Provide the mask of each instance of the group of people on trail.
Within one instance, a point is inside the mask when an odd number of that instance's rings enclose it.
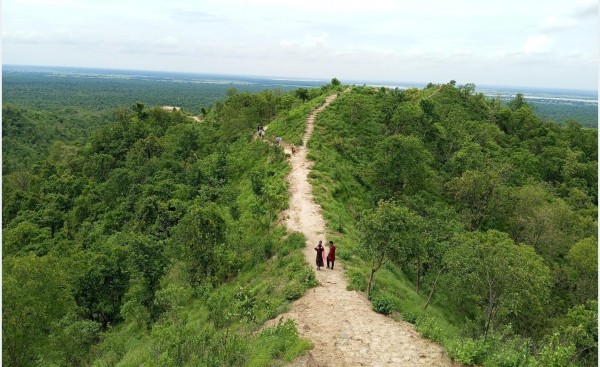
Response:
[[[333,270],[334,266],[335,258],[335,247],[333,241],[329,241],[329,251],[326,257],[327,264],[327,268]],[[319,241],[318,246],[314,248],[317,253],[316,260],[317,270],[324,266],[324,261],[323,257],[325,249],[322,245],[322,241]]]
[[[262,125],[258,125],[257,129],[257,133],[258,135],[261,139],[265,137],[266,132],[265,131],[265,127]],[[274,138],[274,139],[278,146],[279,145],[280,145],[282,141],[282,137],[278,136]]]
[[[263,139],[266,135],[265,128],[263,125],[258,125],[257,130],[257,134],[259,138]],[[282,139],[280,136],[276,136],[275,138],[274,136],[274,140],[277,145],[282,145]],[[297,150],[296,146],[292,144],[291,147],[291,154],[294,155],[297,151]]]

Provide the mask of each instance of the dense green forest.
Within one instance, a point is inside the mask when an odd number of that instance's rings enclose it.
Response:
[[[300,145],[306,117],[329,94],[346,88],[332,84],[320,88],[250,93],[232,90],[205,109],[205,122],[198,123],[185,114],[126,99],[108,114],[92,114],[84,104],[65,112],[49,105],[3,104],[3,363],[10,366],[111,366],[115,365],[266,366],[287,362],[312,346],[299,338],[292,322],[261,330],[263,323],[284,311],[289,303],[315,284],[314,273],[303,259],[304,236],[286,233],[277,216],[287,205],[287,160],[281,148],[252,137],[258,124],[269,124],[268,132]],[[368,293],[375,311],[414,323],[422,334],[441,343],[459,362],[489,366],[597,366],[597,134],[573,121],[564,127],[542,121],[521,96],[504,105],[453,82],[404,91],[353,86],[319,115],[309,147],[314,166],[311,179],[352,288]]]
[[[189,81],[140,78],[116,75],[112,76],[100,75],[77,74],[72,71],[63,73],[38,71],[30,72],[9,69],[3,72],[3,102],[32,109],[63,113],[75,109],[91,112],[111,111],[119,107],[132,105],[141,99],[148,106],[175,105],[196,115],[200,114],[203,108],[207,109],[226,96],[227,91],[232,88],[242,92],[259,92],[268,88],[267,86],[240,82],[193,82]],[[297,88],[283,85],[273,86],[284,91]]]
[[[351,287],[369,293],[374,310],[414,323],[420,332],[444,345],[452,357],[463,363],[490,366],[597,366],[597,132],[571,122],[565,127],[543,122],[520,95],[505,106],[474,91],[473,86],[458,86],[453,83],[400,91],[362,87],[345,94],[319,116],[309,148],[315,164],[311,179],[331,230],[337,232],[338,253],[349,266],[347,273]]]
[[[146,108],[141,104],[116,110],[113,121],[99,128],[83,143],[61,141],[77,138],[55,115],[3,105],[3,138],[32,149],[30,164],[15,164],[26,151],[19,149],[4,151],[3,200],[3,364],[8,366],[113,365],[267,366],[279,360],[289,361],[311,345],[298,337],[293,323],[282,324],[257,332],[258,327],[284,310],[287,304],[316,283],[314,275],[298,249],[304,247],[304,236],[286,233],[277,216],[287,205],[287,161],[282,148],[253,138],[257,123],[265,124],[276,118],[299,126],[310,110],[322,101],[323,88],[304,94],[266,91],[259,94],[229,92],[228,98],[215,104],[202,124],[177,111],[168,112],[158,107]],[[39,138],[51,143],[45,152]]]
[[[534,101],[530,101],[529,103],[539,117],[549,122],[555,122],[565,126],[571,120],[577,121],[582,127],[592,128],[596,129],[598,126],[598,105],[596,104],[574,102],[569,104],[565,103],[545,103]]]

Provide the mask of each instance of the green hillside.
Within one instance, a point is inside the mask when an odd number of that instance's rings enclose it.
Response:
[[[279,215],[288,206],[287,158],[281,148],[271,143],[276,134],[289,143],[300,144],[307,116],[330,94],[347,89],[335,84],[287,93],[269,90],[254,94],[229,91],[227,97],[213,104],[201,123],[180,112],[137,104],[101,115],[79,110],[49,112],[11,105],[3,105],[3,363],[8,366],[281,366],[311,347],[290,322],[263,329],[264,323],[285,311],[290,303],[316,284],[315,275],[301,253],[306,241],[301,233],[286,233]],[[314,192],[322,208],[351,288],[368,293],[375,311],[414,323],[419,332],[443,345],[453,358],[463,363],[490,366],[597,366],[597,134],[572,122],[565,127],[543,122],[521,97],[504,106],[475,92],[472,86],[456,86],[454,82],[403,91],[352,86],[318,116],[309,148],[314,165],[311,175]],[[267,140],[253,138],[258,125],[268,125]]]
[[[298,125],[319,101],[326,88],[300,98],[293,94],[266,92],[255,94],[230,92],[228,98],[216,104],[201,124],[183,114],[137,104],[133,108],[117,110],[112,120],[81,143],[73,130],[65,129],[52,115],[9,106],[3,107],[4,139],[16,148],[4,151],[3,204],[3,364],[9,366],[56,365],[156,365],[265,366],[292,359],[311,344],[298,338],[294,325],[289,322],[257,332],[261,325],[286,309],[288,304],[316,282],[299,249],[305,245],[302,234],[286,234],[277,216],[287,205],[287,160],[281,148],[253,137],[257,124],[266,124],[277,119]],[[52,143],[40,139],[49,136],[57,140]],[[17,165],[20,156],[28,159]]]
[[[445,346],[453,358],[464,363],[491,366],[596,366],[597,359],[597,131],[583,129],[574,122],[565,128],[542,122],[522,99],[516,99],[504,107],[474,92],[472,88],[451,83],[404,91],[358,87],[343,95],[319,116],[309,148],[315,164],[312,175],[316,195],[323,208],[330,228],[341,245],[339,256],[350,265],[347,274],[352,288],[369,292],[369,279],[373,273],[371,297],[374,310],[414,323],[420,332]]]

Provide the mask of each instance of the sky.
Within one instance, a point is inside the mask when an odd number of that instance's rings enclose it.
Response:
[[[121,69],[172,71],[331,80],[334,76],[345,83],[352,81],[386,81],[420,83],[445,83],[455,79],[460,84],[542,87],[598,90],[598,2],[590,0],[269,0],[2,0],[2,64],[87,67]]]

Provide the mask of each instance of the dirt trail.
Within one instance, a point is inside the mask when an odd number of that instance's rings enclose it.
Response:
[[[424,366],[433,367],[454,365],[440,346],[421,337],[414,329],[413,325],[406,322],[397,322],[388,317],[375,313],[365,296],[355,291],[346,291],[347,283],[342,267],[336,259],[335,270],[324,268],[317,272],[315,265],[316,253],[314,249],[319,239],[326,243],[325,222],[322,215],[320,206],[315,203],[308,179],[311,163],[307,159],[307,142],[312,134],[316,115],[327,107],[338,95],[331,95],[326,100],[325,104],[313,111],[307,120],[307,129],[303,139],[304,144],[291,158],[292,171],[288,177],[291,192],[290,207],[287,212],[286,223],[288,230],[302,232],[308,238],[304,251],[305,259],[315,270],[319,286],[310,290],[292,305],[290,311],[271,321],[270,325],[281,320],[294,319],[301,336],[312,341],[314,348],[306,355],[293,362],[290,366],[326,366],[330,367],[357,366]],[[338,248],[345,244],[341,243]]]

